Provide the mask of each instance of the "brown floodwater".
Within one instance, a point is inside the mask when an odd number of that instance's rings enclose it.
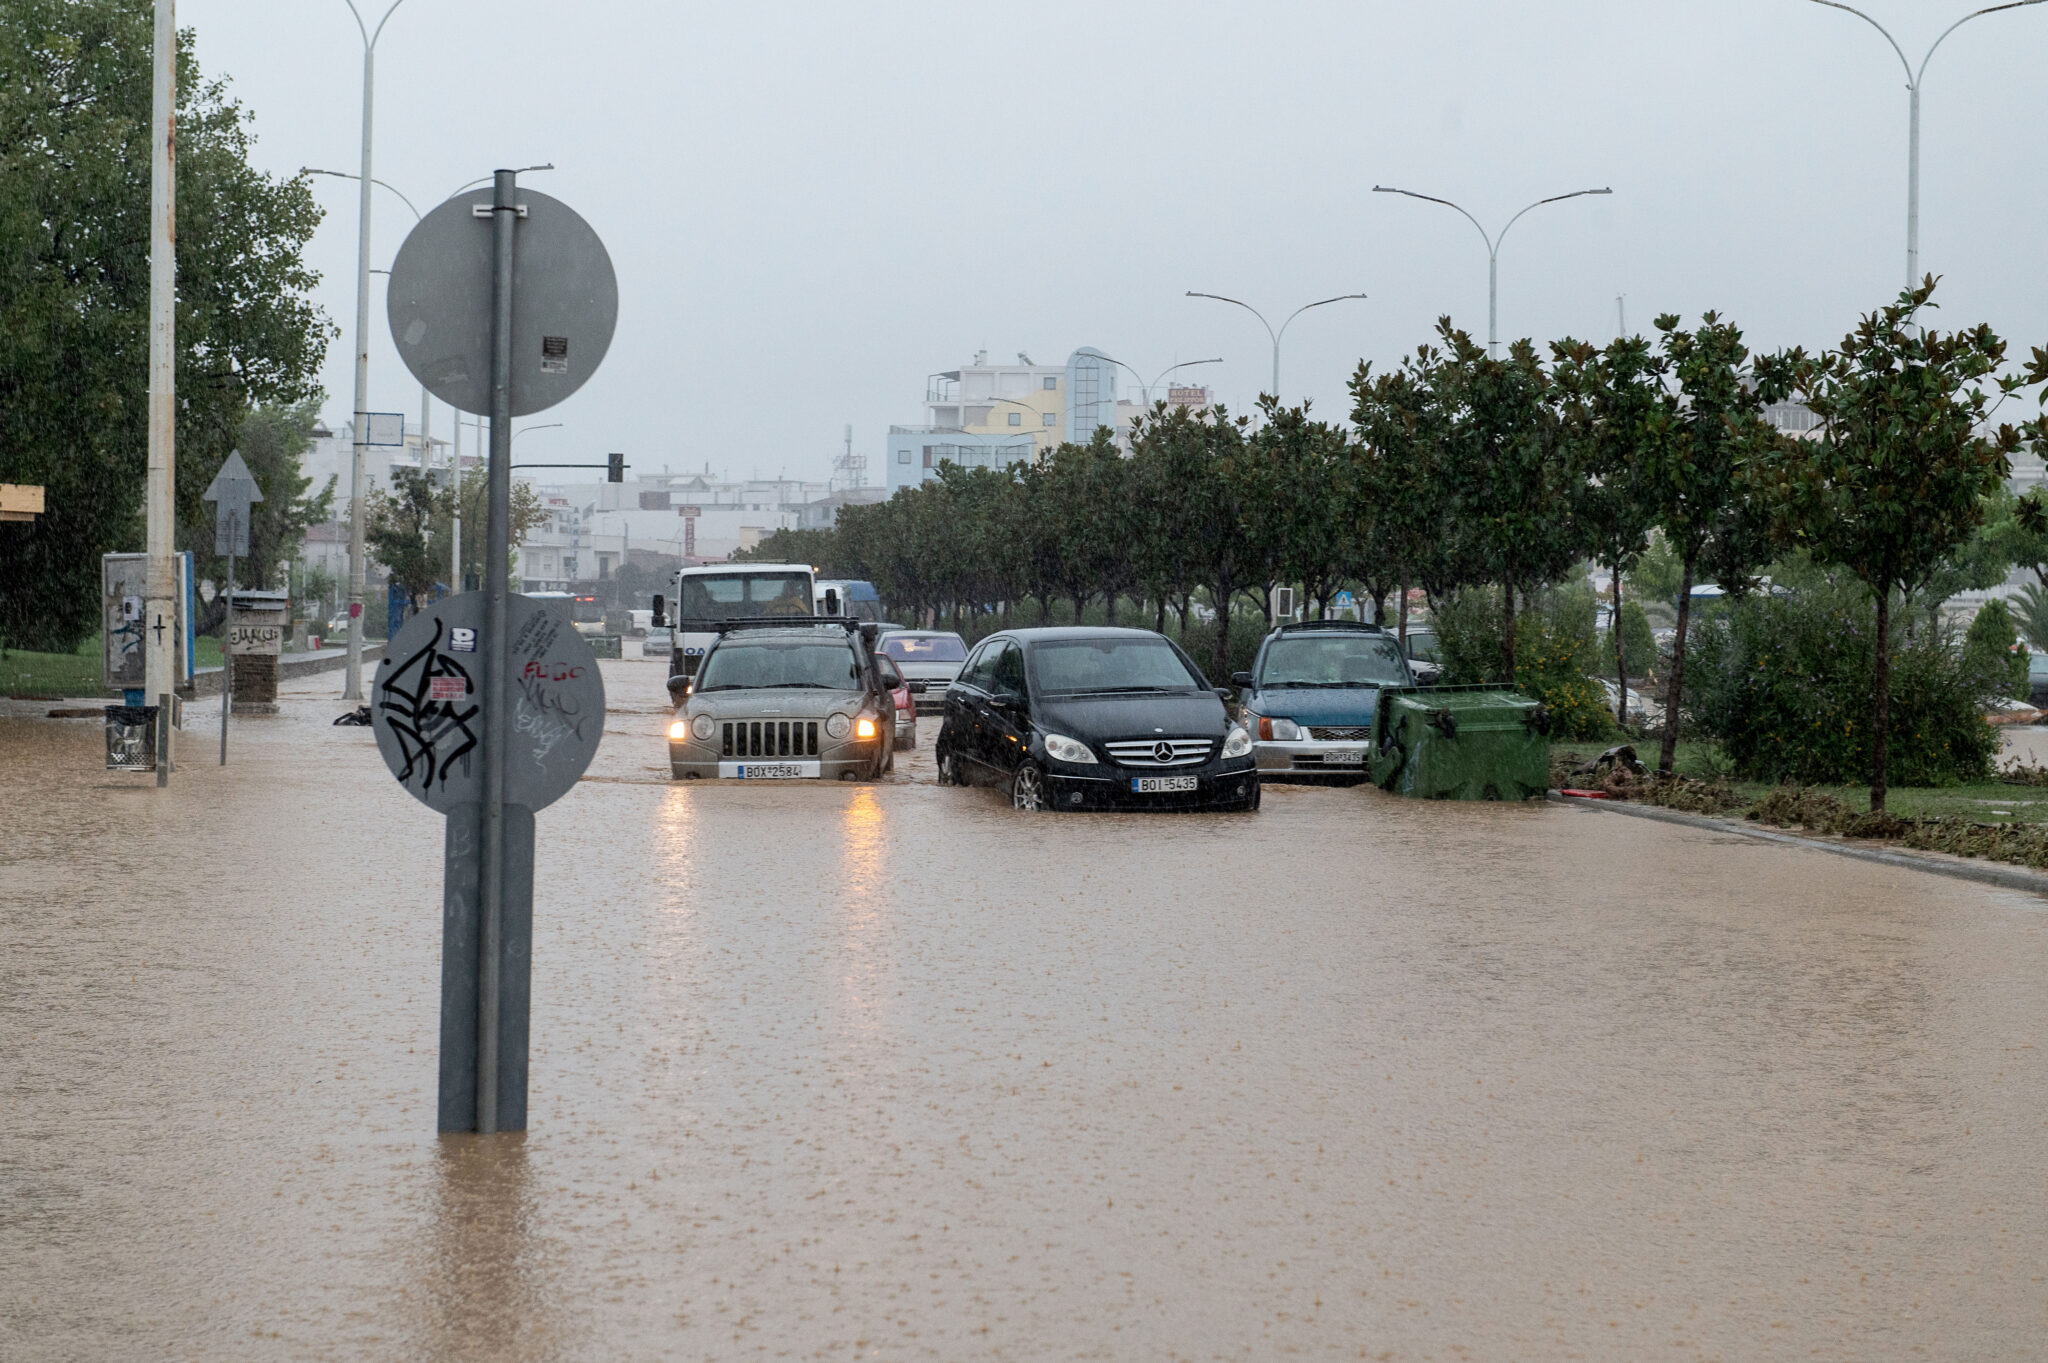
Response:
[[[1801,849],[1575,808],[1409,803],[1366,790],[1270,789],[1257,816],[1017,816],[995,794],[933,785],[927,749],[880,786],[672,785],[666,778],[659,665],[606,663],[613,713],[592,775],[539,819],[530,1131],[496,1138],[434,1134],[441,822],[391,781],[366,729],[332,729],[336,677],[289,683],[282,716],[236,722],[230,767],[212,766],[211,715],[195,721],[173,789],[105,772],[94,722],[0,718],[0,1358],[11,1359],[1541,1359],[2014,1359],[2048,1351],[2047,900]]]

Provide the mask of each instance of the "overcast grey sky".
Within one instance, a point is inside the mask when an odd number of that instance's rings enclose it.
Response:
[[[1484,338],[1487,258],[1477,232],[1448,209],[1369,191],[1380,182],[1458,200],[1491,229],[1534,198],[1599,185],[1615,194],[1540,208],[1519,222],[1500,253],[1502,336],[1611,338],[1622,293],[1631,330],[1663,311],[1721,310],[1763,347],[1828,344],[1903,284],[1907,100],[1901,63],[1874,28],[1807,0],[1428,0],[1422,3],[697,4],[681,0],[404,0],[379,45],[376,170],[423,209],[494,166],[556,163],[530,182],[579,209],[607,242],[621,281],[620,327],[603,369],[520,447],[564,459],[624,449],[636,465],[824,477],[850,422],[857,451],[876,456],[887,424],[920,422],[925,375],[965,363],[976,349],[1052,363],[1086,343],[1150,373],[1184,358],[1226,357],[1201,370],[1233,408],[1249,407],[1269,378],[1270,343],[1252,316],[1183,291],[1229,293],[1278,317],[1310,300],[1359,290],[1372,298],[1307,313],[1285,337],[1282,394],[1339,417],[1359,358],[1383,367],[1423,340],[1440,313]],[[1923,111],[1922,268],[1943,275],[1941,325],[1989,322],[2021,353],[2048,340],[2048,266],[2041,250],[2048,172],[2048,5],[1975,19],[1948,39],[1927,70]],[[183,0],[205,72],[225,76],[255,115],[259,165],[357,167],[362,47],[343,0]],[[323,309],[344,329],[325,366],[330,420],[350,412],[355,233],[353,185],[325,179],[315,189],[329,216],[310,247]],[[1940,0],[1866,0],[1916,63],[1943,27],[1977,5]],[[418,390],[397,362],[374,281],[372,409],[418,411]],[[387,266],[412,216],[379,191],[373,264]]]

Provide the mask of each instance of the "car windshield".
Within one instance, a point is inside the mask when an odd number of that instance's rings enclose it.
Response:
[[[1259,680],[1264,687],[1343,687],[1405,684],[1407,677],[1396,642],[1383,636],[1311,636],[1281,638],[1268,645]]]
[[[810,583],[801,576],[774,574],[693,575],[682,579],[678,615],[688,621],[715,621],[780,616],[803,616],[811,614]]]
[[[713,649],[703,664],[696,689],[700,692],[734,689],[779,688],[860,690],[857,658],[845,642],[797,640],[724,641]]]
[[[1180,691],[1200,688],[1200,682],[1173,648],[1162,638],[1108,638],[1043,642],[1032,645],[1030,652],[1038,694],[1067,694],[1121,692]]]
[[[955,663],[964,661],[967,654],[962,640],[956,635],[921,636],[892,633],[883,636],[879,643],[881,652],[902,662],[919,663]]]

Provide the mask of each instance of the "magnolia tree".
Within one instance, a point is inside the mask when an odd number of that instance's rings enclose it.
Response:
[[[1796,349],[1765,363],[1772,382],[1787,384],[1820,420],[1817,439],[1780,441],[1757,461],[1747,476],[1771,506],[1774,524],[1784,541],[1807,549],[1817,562],[1845,567],[1869,588],[1875,603],[1870,809],[1885,810],[1889,777],[1891,612],[1894,593],[1909,593],[1953,556],[1984,519],[1986,501],[2002,487],[2023,432],[2010,425],[1989,426],[1992,392],[2008,397],[2029,383],[2048,380],[2048,362],[2038,350],[2027,375],[2001,374],[2007,347],[1986,325],[1947,335],[1920,327],[1915,318],[1930,304],[1936,281],[1930,277],[1863,321],[1835,350],[1811,357]]]

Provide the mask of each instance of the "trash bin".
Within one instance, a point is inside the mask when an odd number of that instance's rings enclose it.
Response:
[[[107,705],[105,709],[106,764],[109,771],[153,772],[156,768],[156,738],[157,706]]]
[[[1545,707],[1510,685],[1385,688],[1381,694],[1375,721],[1370,771],[1375,784],[1395,793],[1430,799],[1520,800],[1545,794],[1549,783],[1549,715]]]

